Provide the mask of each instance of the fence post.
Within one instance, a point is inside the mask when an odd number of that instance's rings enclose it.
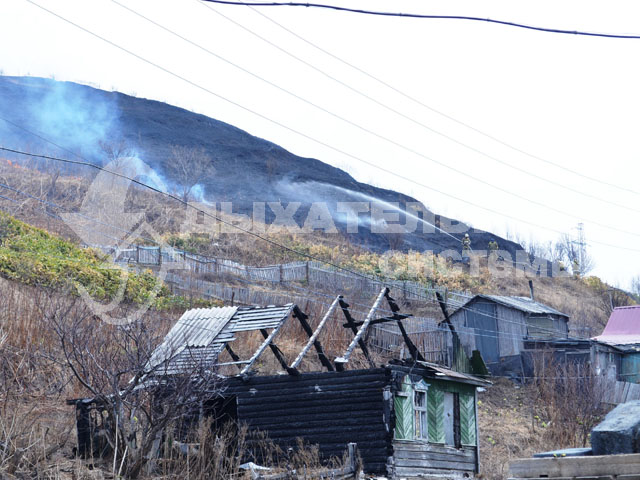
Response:
[[[279,283],[283,283],[283,264],[279,264]]]
[[[162,263],[162,252],[161,247],[158,247],[158,265],[160,266]]]
[[[138,245],[136,245],[136,263],[140,263],[140,249]]]
[[[356,453],[357,445],[356,443],[348,443],[348,459],[349,467],[355,475],[356,472],[357,474],[357,457]]]
[[[306,263],[305,269],[305,273],[307,285],[308,287],[310,284],[310,263],[308,260]]]

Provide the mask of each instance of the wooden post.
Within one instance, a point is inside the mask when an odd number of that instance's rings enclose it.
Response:
[[[354,338],[342,356],[338,357],[334,360],[337,370],[342,371],[344,370],[344,365],[348,362],[353,351],[356,345],[364,343],[363,337],[373,318],[373,317],[381,302],[388,292],[388,288],[384,287],[380,292],[373,305],[360,328],[357,331]],[[375,368],[375,363],[367,356],[368,352],[363,348],[363,352],[367,357],[372,368]]]
[[[296,305],[293,315],[298,319],[309,338],[307,343],[293,363],[290,366],[291,369],[297,369],[302,360],[312,345],[315,346],[319,359],[328,371],[334,371],[334,368],[332,364],[326,356],[320,343],[317,339],[322,330],[327,323],[338,303],[342,298],[342,296],[338,296],[333,302],[314,332],[306,320],[308,318],[307,315],[300,311]]]
[[[310,284],[310,262],[308,261],[307,260],[305,270],[307,286],[311,285]]]
[[[348,466],[355,475],[358,469],[357,460],[357,443],[348,443],[347,448],[348,446]]]
[[[140,264],[140,249],[138,245],[136,245],[136,263]]]
[[[279,266],[279,283],[283,283],[283,266],[281,263]]]

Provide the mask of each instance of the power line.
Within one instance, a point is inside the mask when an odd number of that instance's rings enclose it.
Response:
[[[211,218],[221,223],[236,229],[266,242],[294,254],[302,256],[350,273],[359,277],[369,279],[368,276],[347,268],[319,258],[301,251],[299,251],[270,239],[250,230],[234,224],[208,212],[200,209],[193,205],[172,194],[163,191],[158,188],[123,174],[109,170],[101,166],[89,162],[59,158],[47,155],[29,153],[18,150],[0,146],[0,150],[16,154],[66,163],[70,164],[87,166],[124,179],[155,192],[165,196],[190,208],[202,213],[206,216]]]
[[[44,205],[51,206],[64,210],[65,208],[54,203],[42,200],[26,192],[0,183],[0,187],[5,188],[16,193],[18,193],[38,201]],[[498,320],[497,316],[465,306],[466,305],[449,299],[446,303],[455,307],[456,305],[460,309]],[[286,284],[292,287],[318,296],[329,297],[327,294],[299,286],[293,285],[290,281]],[[387,285],[382,280],[360,274],[360,276],[380,285]],[[416,295],[427,303],[439,304],[440,303],[426,296]],[[108,226],[113,226],[99,221],[87,216],[81,215],[87,219]],[[378,310],[387,313],[393,314],[394,312],[379,306]],[[501,321],[522,326],[522,324],[517,322],[502,319]],[[61,217],[51,214],[45,210],[43,212],[59,220],[63,220]],[[557,333],[555,330],[545,329],[541,327],[538,329],[550,333]],[[502,336],[509,335],[520,338],[522,335],[508,334],[505,332],[500,332]],[[353,304],[366,308],[370,306],[354,302]],[[494,338],[498,335],[496,331],[494,335],[477,335],[481,336],[486,336]],[[366,315],[366,312],[350,309],[352,311]],[[14,200],[0,195],[0,197],[18,203]],[[238,279],[251,286],[251,282]],[[103,232],[98,232],[107,237],[113,238]],[[64,258],[59,256],[48,255],[54,258]],[[476,329],[482,331],[492,331],[487,329]],[[104,170],[107,174],[111,172]],[[344,268],[339,269],[346,270]]]
[[[349,62],[305,38],[294,31],[278,22],[262,12],[258,9],[250,7],[254,12],[288,33],[326,55],[360,73],[403,97],[424,108],[481,135],[514,151],[529,157],[553,166],[575,175],[594,182],[634,194],[640,195],[638,191],[602,180],[582,173],[546,159],[521,149],[456,118],[437,109],[425,103],[365,70]],[[530,175],[535,175],[522,169],[522,171]],[[565,186],[562,188],[569,188]]]
[[[378,16],[421,19],[460,20],[469,21],[476,21],[502,25],[550,33],[621,39],[640,39],[640,35],[614,34],[561,29],[542,27],[514,22],[494,19],[471,16],[449,15],[431,15],[412,13],[400,13],[358,9],[325,4],[292,2],[243,2],[219,0],[202,0],[211,3],[227,5],[261,7],[278,7],[282,6],[295,7],[310,7],[334,10],[344,12]]]
[[[459,169],[425,155],[404,145],[356,123],[330,111],[266,79],[198,44],[115,0],[110,0],[115,4],[176,37],[257,79],[323,112],[348,124],[395,146],[474,180],[480,182],[506,194],[516,197],[559,213],[575,219],[575,215],[538,201],[527,198],[491,183],[479,179]],[[435,130],[420,122],[407,116],[396,110],[389,107],[343,83],[339,82],[355,92],[380,105],[384,106],[393,112],[418,124],[456,143],[495,160],[500,163],[520,171],[527,172],[491,156],[477,149]],[[640,211],[633,208],[597,197],[546,179],[534,174],[530,174],[535,177],[586,196],[597,199],[618,207],[627,209],[639,213]],[[640,234],[608,225],[589,219],[590,222],[601,227],[627,234],[640,237]],[[449,234],[453,238],[460,242],[461,240]],[[302,60],[297,57],[292,55],[296,60]],[[337,81],[333,76],[329,77]]]
[[[269,117],[239,103],[229,99],[172,71],[137,54],[89,30],[36,3],[32,0],[25,0],[33,5],[63,21],[114,47],[119,49],[138,59],[215,97],[271,123],[343,155],[404,180],[462,202],[511,219],[552,232],[562,234],[564,232],[498,212],[490,208],[475,204],[450,194],[420,183],[411,178],[404,176],[335,147]],[[593,242],[606,246],[631,251],[640,251],[636,249],[599,242],[594,240]]]
[[[346,88],[350,91],[403,118],[462,147],[481,155],[507,167],[577,194],[621,208],[638,213],[640,210],[627,205],[615,202],[574,188],[520,168],[435,129],[416,119],[368,95],[358,88],[351,86],[305,60],[274,43],[234,20],[216,10],[200,0],[195,0],[200,4],[207,7],[213,12],[269,45],[320,74]],[[480,183],[490,186],[496,190],[567,216],[574,219],[575,215],[546,204],[512,192],[502,187],[480,179],[447,163],[428,156],[329,111],[281,87],[226,60],[204,48],[126,7],[122,7],[132,12],[197,47],[202,49],[259,79],[330,115],[380,139],[406,151]],[[612,230],[640,237],[638,234],[614,227],[589,219],[590,223]],[[120,4],[115,0],[111,0],[115,3]]]
[[[38,201],[44,205],[51,206],[64,210],[65,208],[54,203],[42,200],[35,196],[12,187],[0,183],[0,186]],[[363,278],[383,286],[389,285],[389,283],[377,278],[355,272],[340,266],[337,266],[338,269],[346,271],[352,274],[355,273],[358,277]],[[469,307],[465,307],[463,304],[459,304],[459,308],[498,320],[497,316],[489,314],[485,312],[475,310]],[[129,178],[123,175],[116,172],[112,172],[106,169],[84,162],[88,165],[98,168],[106,173],[118,175],[119,177]],[[84,215],[80,215],[89,220],[97,222],[97,223],[117,228],[126,232],[127,231],[109,224],[104,223]],[[426,296],[421,296],[417,296],[428,303],[438,304],[440,303]],[[301,287],[293,286],[296,288],[304,290],[309,293],[313,293],[319,295],[326,295],[319,292]],[[317,261],[330,265],[335,266],[337,265],[312,257]],[[511,321],[505,320],[505,322],[520,325],[519,323]],[[379,310],[394,313],[389,310],[385,310],[384,308],[379,308]],[[448,301],[452,306],[456,306],[454,301]],[[51,215],[55,218],[62,220],[58,215]],[[277,243],[276,244],[282,248],[289,248]],[[368,305],[356,304],[363,307],[368,308]],[[103,232],[99,233],[114,239]],[[28,155],[37,157],[37,155],[26,154]],[[549,330],[547,331],[551,333],[555,331]],[[149,187],[153,190],[155,190],[153,187]],[[0,149],[7,150],[2,147]]]

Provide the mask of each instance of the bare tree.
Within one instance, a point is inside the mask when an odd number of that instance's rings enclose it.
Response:
[[[179,194],[183,201],[188,201],[193,188],[202,180],[202,176],[213,170],[213,161],[203,148],[199,148],[182,146],[171,146],[172,156],[166,167],[167,172],[171,179],[179,188]]]
[[[563,234],[558,243],[565,259],[571,267],[574,275],[579,276],[584,276],[595,268],[595,262],[593,258],[587,251],[585,246],[580,246],[569,234]]]
[[[123,326],[110,325],[93,316],[85,307],[75,306],[50,312],[49,319],[59,338],[65,363],[88,394],[88,398],[73,401],[77,410],[78,426],[84,425],[84,435],[90,438],[91,451],[80,451],[86,455],[111,456],[113,475],[122,475],[127,478],[137,478],[159,450],[162,436],[170,427],[183,421],[193,412],[200,412],[203,403],[219,393],[219,375],[195,362],[189,371],[171,372],[166,361],[156,362],[153,353],[160,340],[157,315]],[[163,360],[171,358],[176,352],[164,351]]]
[[[124,139],[121,139],[113,142],[99,141],[98,144],[100,149],[105,156],[106,163],[111,163],[113,167],[114,163],[119,161],[124,162],[124,159],[134,156],[134,150],[128,145]]]
[[[633,277],[631,281],[631,290],[632,294],[636,297],[637,300],[640,300],[640,275],[636,275],[638,276]]]

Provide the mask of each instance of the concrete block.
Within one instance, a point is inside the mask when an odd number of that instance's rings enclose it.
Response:
[[[619,405],[607,415],[603,421],[592,430],[591,437],[591,442],[594,455],[626,454],[635,453],[640,453],[640,400],[625,403]]]

